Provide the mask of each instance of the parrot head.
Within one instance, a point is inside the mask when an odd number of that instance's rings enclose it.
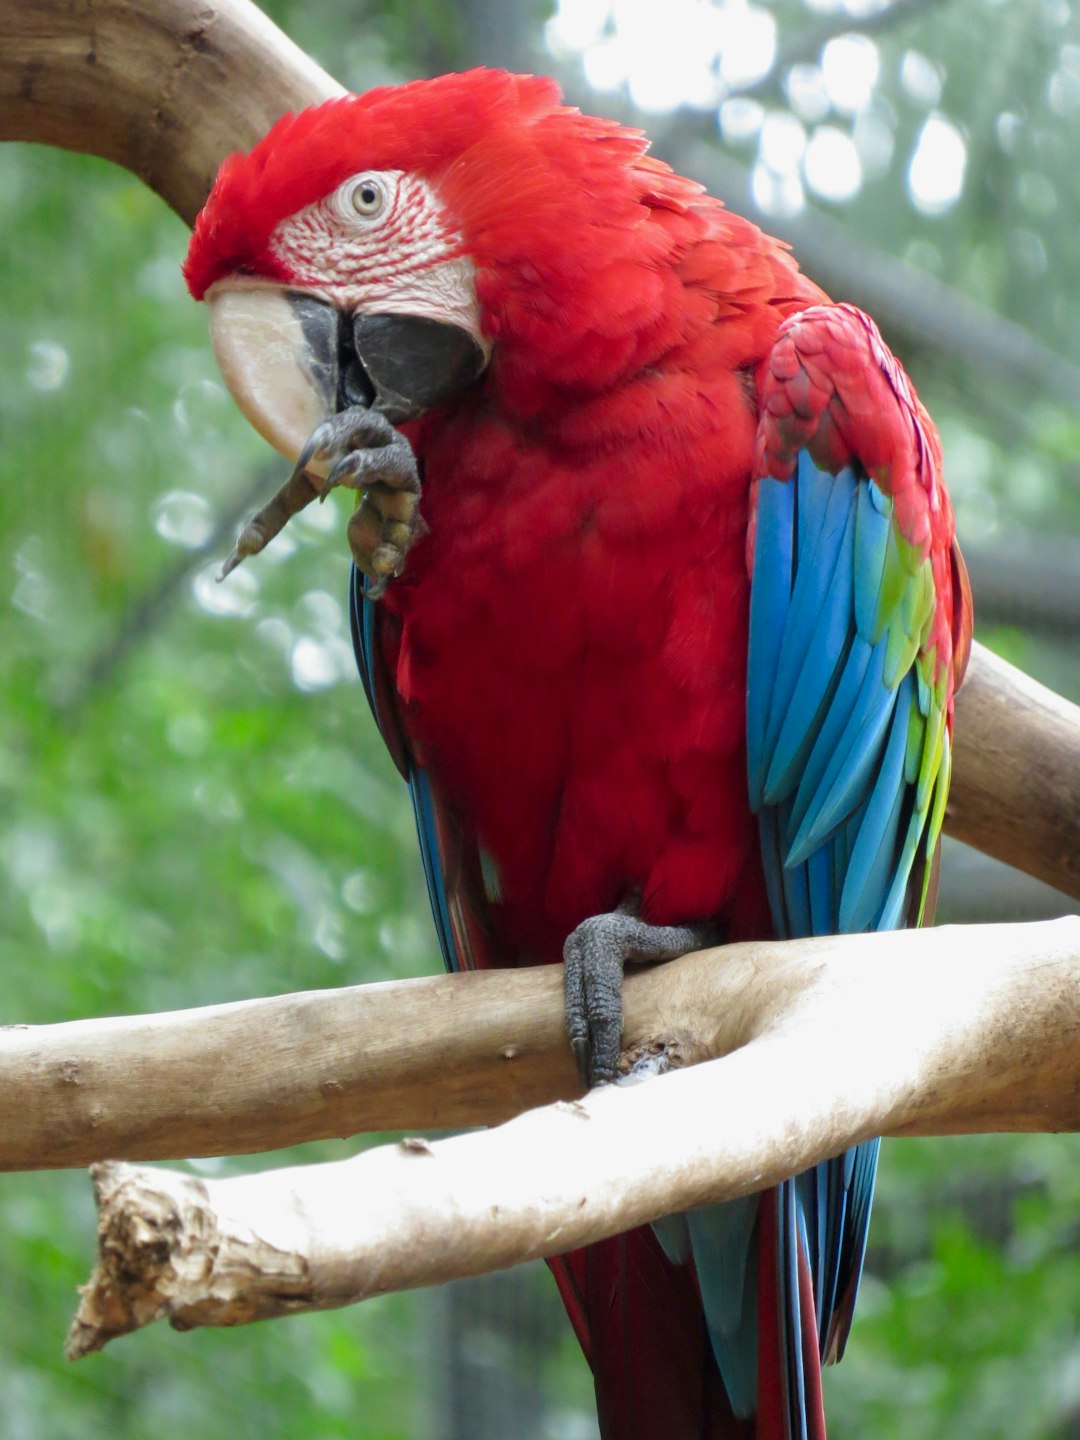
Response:
[[[183,271],[193,297],[209,302],[214,349],[226,383],[249,420],[282,453],[294,460],[311,431],[330,414],[354,404],[370,405],[396,424],[440,405],[477,382],[511,335],[520,346],[543,346],[549,382],[589,385],[594,367],[587,353],[559,358],[561,337],[573,328],[573,295],[591,265],[614,258],[604,235],[623,237],[640,220],[642,195],[667,182],[697,195],[700,189],[645,156],[641,134],[565,107],[552,80],[480,70],[340,97],[280,120],[252,150],[226,159],[197,222]],[[605,315],[619,303],[612,293]]]

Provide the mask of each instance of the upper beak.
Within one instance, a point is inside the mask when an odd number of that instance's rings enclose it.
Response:
[[[348,313],[323,300],[285,287],[224,282],[209,292],[212,345],[226,385],[249,422],[281,453],[294,462],[311,433],[329,416],[354,404],[376,409],[397,425],[450,399],[476,380],[487,365],[488,350],[462,327],[415,315]],[[307,468],[319,473],[324,467],[314,461]]]

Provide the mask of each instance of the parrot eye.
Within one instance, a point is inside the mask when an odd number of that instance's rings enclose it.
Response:
[[[352,184],[349,202],[356,213],[363,218],[369,219],[381,213],[386,201],[385,189],[379,181],[372,177],[364,177]]]

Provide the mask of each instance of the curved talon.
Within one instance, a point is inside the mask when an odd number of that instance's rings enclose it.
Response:
[[[328,489],[344,484],[349,479],[355,478],[363,471],[371,468],[370,451],[360,450],[350,452],[338,459],[330,471],[325,482]]]
[[[236,544],[223,562],[216,578],[217,583],[223,582],[234,569],[246,558],[246,554],[241,554],[239,544]]]
[[[616,1079],[622,1032],[622,981],[624,963],[673,960],[716,939],[713,926],[652,926],[634,915],[618,911],[586,919],[571,933],[564,945],[566,1029],[584,1085],[593,1087]]]
[[[262,550],[293,514],[317,496],[321,504],[334,488],[345,485],[368,492],[349,521],[350,547],[359,569],[373,581],[367,595],[375,601],[384,594],[391,580],[402,572],[409,549],[426,531],[417,509],[421,486],[417,462],[408,441],[392,425],[385,416],[361,406],[353,406],[319,423],[305,442],[288,479],[273,498],[244,526],[218,577],[223,580],[244,559]],[[306,468],[314,461],[331,462],[325,479],[308,472]]]
[[[244,559],[261,552],[284,527],[291,518],[310,503],[317,493],[310,477],[302,471],[295,471],[261,509],[256,512],[241,529],[233,548],[223,564],[217,578],[220,584]]]
[[[333,426],[331,421],[323,421],[311,434],[301,450],[289,480],[286,484],[292,483],[302,473],[316,456],[322,453],[333,434]]]

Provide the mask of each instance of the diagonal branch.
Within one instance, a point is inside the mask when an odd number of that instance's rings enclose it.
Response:
[[[292,42],[249,0],[20,0],[0,8],[0,140],[30,140],[101,156],[126,168],[155,190],[190,224],[204,201],[221,161],[231,150],[250,147],[282,113],[340,94],[343,88]]]
[[[165,199],[190,225],[225,154],[253,144],[282,113],[340,94],[343,89],[248,0],[22,0],[0,7],[0,139],[31,140],[102,156],[128,168]],[[704,139],[707,127],[699,118],[681,115],[666,124],[657,119],[650,125],[660,152],[739,210],[771,228],[792,245],[808,272],[831,292],[869,308],[886,330],[903,334],[1003,380],[1075,404],[1080,392],[1080,370],[1022,327],[980,307],[969,297],[863,244],[850,228],[817,211],[787,220],[760,214],[750,196],[748,171]],[[896,0],[869,23],[845,23],[845,30],[891,25],[919,13],[924,0]],[[834,22],[826,19],[821,28],[794,38],[799,52],[830,37]],[[798,56],[782,53],[778,68]]]
[[[226,1325],[351,1303],[385,1291],[431,1284],[574,1248],[675,1211],[756,1191],[870,1136],[1080,1128],[1080,1050],[1075,1043],[1080,1000],[1080,919],[738,946],[703,952],[628,981],[629,1024],[640,1033],[645,993],[661,1006],[672,991],[679,997],[668,1018],[686,1027],[682,1039],[727,1057],[529,1112],[494,1130],[433,1142],[413,1138],[342,1162],[219,1181],[113,1164],[95,1168],[101,1256],[68,1341],[71,1356],[87,1355],[118,1335],[165,1316],[176,1326]],[[442,989],[459,994],[453,1026],[461,1033],[485,1030],[495,997],[527,991],[549,1037],[559,1025],[560,999],[550,983],[540,1005],[535,972],[493,974],[482,1005],[466,1005],[462,975],[443,978]],[[490,1102],[481,1085],[471,1091],[477,1117],[490,1114]],[[449,1067],[460,1083],[459,1053]]]
[[[981,646],[975,644],[964,683],[957,699],[954,767],[945,825],[951,835],[1080,899],[1080,708],[1043,686]]]

